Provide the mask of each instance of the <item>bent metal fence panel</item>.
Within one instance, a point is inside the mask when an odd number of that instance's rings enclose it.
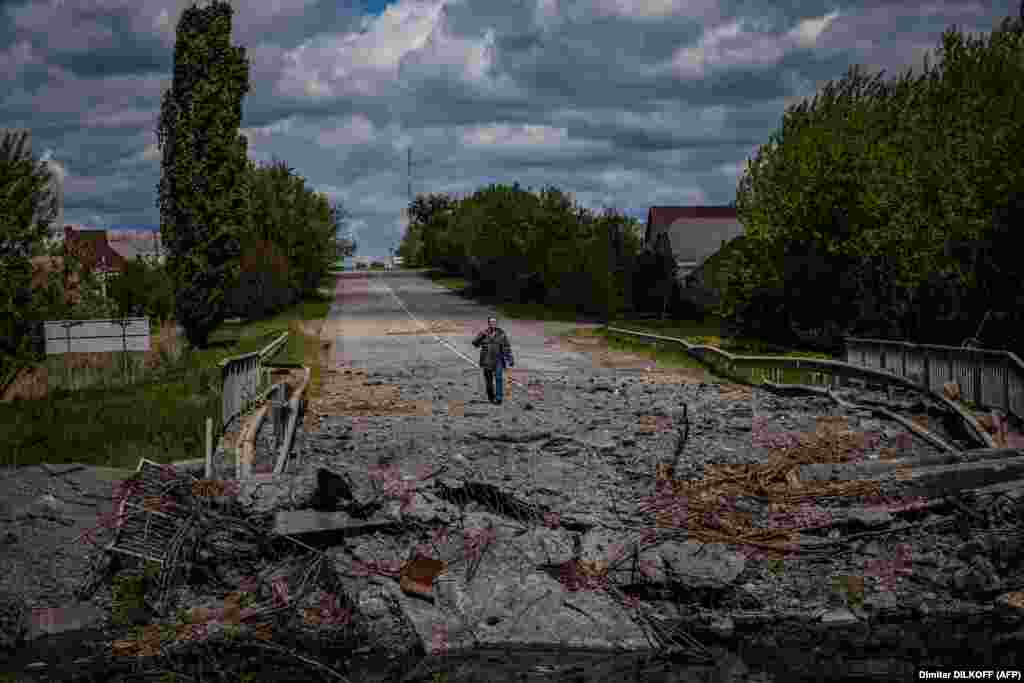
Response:
[[[778,370],[784,368],[804,371],[817,375],[821,383],[837,385],[841,380],[854,380],[871,384],[892,385],[929,394],[938,400],[945,401],[941,393],[941,382],[926,385],[913,378],[900,375],[890,368],[882,369],[842,361],[812,358],[798,358],[778,356],[743,356],[730,353],[716,347],[693,344],[677,338],[608,326],[602,329],[615,333],[625,334],[655,342],[672,342],[683,346],[688,355],[710,366],[719,372],[736,378],[742,368],[755,379],[745,381],[778,380]],[[1009,392],[1011,399],[1014,395],[1012,388]]]
[[[288,336],[287,331],[260,351],[228,358],[220,362],[222,377],[222,429],[226,427],[233,419],[246,412],[258,396],[260,391],[269,384],[269,376],[263,366],[263,362],[271,357],[281,348]]]
[[[962,398],[979,406],[1000,408],[1024,419],[1024,363],[1012,351],[920,344],[898,341],[847,337],[845,341],[847,361],[866,367],[881,369],[915,381],[934,391],[939,391],[945,382],[957,382]]]

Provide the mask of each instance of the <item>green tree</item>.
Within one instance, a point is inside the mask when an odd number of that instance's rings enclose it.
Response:
[[[162,153],[162,173],[159,185],[161,231],[167,250],[167,266],[176,286],[176,315],[192,347],[205,348],[211,331],[225,318],[226,292],[238,276],[239,236],[246,233],[251,216],[248,204],[246,140],[238,132],[242,114],[242,100],[249,89],[248,64],[244,49],[230,45],[232,9],[229,3],[216,0],[206,7],[188,6],[178,23],[174,59],[174,75],[171,89],[164,94],[157,134]]]
[[[125,269],[108,283],[107,288],[108,297],[114,302],[118,315],[124,317],[145,316],[156,322],[167,320],[173,315],[174,303],[173,284],[163,267],[159,264],[140,257],[129,261]]]
[[[300,294],[315,291],[341,253],[354,252],[355,242],[339,241],[338,233],[347,216],[343,206],[339,203],[332,205],[322,194],[314,192],[306,186],[305,180],[283,161],[275,159],[267,166],[258,166],[250,161],[248,165],[252,219],[248,229],[251,239],[272,243],[287,257],[292,288]]]
[[[1021,23],[1007,20],[987,40],[966,39],[953,29],[944,33],[939,63],[933,70],[926,59],[919,77],[907,73],[894,82],[882,83],[880,74],[870,79],[855,66],[838,84],[829,83],[813,100],[787,109],[780,129],[750,162],[737,190],[737,207],[748,241],[731,265],[721,313],[761,333],[773,327],[783,336],[796,329],[832,328],[834,339],[844,330],[873,330],[880,334],[913,336],[923,331],[922,308],[941,291],[952,297],[950,286],[964,290],[955,296],[963,316],[977,320],[974,310],[1001,277],[981,264],[1007,261],[1006,255],[974,249],[951,249],[953,245],[979,245],[995,239],[993,212],[1021,187],[1022,166],[1018,160],[1024,114]]]
[[[27,133],[6,133],[0,141],[0,386],[13,366],[35,354],[37,344],[33,340],[33,332],[40,322],[32,285],[33,273],[31,259],[46,241],[57,210],[56,197],[48,187],[51,178],[48,166],[32,157]]]

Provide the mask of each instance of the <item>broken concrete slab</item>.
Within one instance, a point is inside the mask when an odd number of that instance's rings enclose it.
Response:
[[[959,454],[943,453],[876,461],[849,463],[819,463],[800,466],[800,479],[807,481],[840,481],[871,478],[902,468],[911,468],[966,464],[987,461],[1001,461],[1016,457],[1024,457],[1024,451],[1018,449],[1002,448],[992,449],[986,448],[960,452]]]
[[[981,487],[1024,478],[1024,457],[1013,457],[1000,460],[991,460],[946,466],[920,467],[896,472],[896,477],[891,486],[898,489],[903,495],[933,497],[950,494],[956,491]]]
[[[848,626],[856,623],[860,620],[853,612],[848,609],[836,609],[828,611],[821,615],[821,623],[830,627],[839,627]]]
[[[729,550],[727,545],[721,543],[677,542],[669,541],[641,552],[641,560],[653,560],[653,574],[649,577],[653,583],[665,583],[674,582],[694,588],[721,588],[730,584],[740,575],[745,567],[746,561],[742,554]]]
[[[32,610],[26,640],[33,640],[40,637],[91,628],[99,626],[108,615],[106,611],[91,603],[79,602],[60,607],[47,608]]]
[[[324,536],[324,541],[331,540],[336,544],[343,538],[364,534],[388,531],[394,529],[397,523],[397,519],[382,517],[367,520],[357,519],[344,512],[324,512],[311,509],[301,509],[297,510],[280,510],[276,512],[273,533],[301,537],[306,542],[310,541],[309,536]]]
[[[481,646],[498,645],[550,647],[553,642],[568,647],[592,648],[599,650],[645,650],[651,647],[642,629],[633,620],[627,611],[606,593],[588,591],[568,592],[563,585],[545,572],[535,571],[524,574],[501,575],[490,571],[468,585],[458,573],[454,574],[454,589],[460,612],[453,614],[434,606],[401,594],[398,599],[403,611],[415,628],[427,652],[436,651],[441,643],[449,653]]]
[[[239,491],[238,500],[241,505],[257,513],[261,513],[284,509],[298,509],[311,507],[317,491],[317,479],[314,473],[303,475],[288,475],[258,474],[239,482]]]
[[[24,639],[30,628],[30,610],[24,599],[19,595],[5,591],[0,591],[0,652],[15,647]]]
[[[86,469],[87,465],[75,464],[60,464],[54,465],[43,463],[39,466],[52,476],[59,477],[74,472]]]

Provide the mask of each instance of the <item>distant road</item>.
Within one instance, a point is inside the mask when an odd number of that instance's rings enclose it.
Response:
[[[429,280],[418,270],[344,272],[338,277],[334,302],[327,316],[328,334],[335,338],[336,361],[364,368],[429,363],[435,365],[444,372],[478,371],[479,350],[471,346],[472,337],[486,326],[487,317],[494,315],[509,336],[517,371],[571,372],[575,369],[595,369],[589,356],[555,347],[552,338],[573,328],[597,328],[597,324],[504,319],[493,308],[459,296],[448,289]],[[439,322],[448,324],[435,332],[426,330]],[[405,332],[401,334],[387,334],[395,331]]]

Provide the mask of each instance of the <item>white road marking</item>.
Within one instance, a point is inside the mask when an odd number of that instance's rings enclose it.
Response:
[[[472,366],[477,367],[478,364],[457,349],[446,339],[441,337],[432,331],[409,310],[404,303],[390,287],[383,283],[381,283],[383,287],[395,300],[412,320],[419,325],[422,330],[432,335],[441,345],[446,347],[454,353],[468,362]],[[511,383],[522,388],[525,386],[514,379],[509,375],[507,380]]]

